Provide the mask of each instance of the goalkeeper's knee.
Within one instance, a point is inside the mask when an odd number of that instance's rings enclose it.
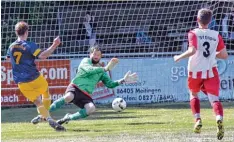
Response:
[[[89,115],[95,112],[96,110],[96,109],[95,105],[91,102],[86,104],[84,105],[86,106],[84,106],[86,110],[87,115]]]

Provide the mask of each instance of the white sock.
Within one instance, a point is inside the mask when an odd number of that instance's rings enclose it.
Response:
[[[200,115],[200,113],[195,113],[197,114],[194,114],[195,119],[201,118]]]
[[[220,120],[223,121],[223,116],[219,115],[216,116],[216,121]]]

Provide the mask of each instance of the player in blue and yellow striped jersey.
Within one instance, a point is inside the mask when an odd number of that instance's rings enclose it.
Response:
[[[27,41],[28,33],[28,29],[29,27],[27,23],[23,22],[18,22],[15,27],[15,32],[18,38],[16,41],[11,44],[8,50],[7,55],[7,60],[10,60],[11,64],[12,64],[13,78],[15,82],[18,86],[23,95],[31,101],[37,106],[38,113],[48,122],[51,127],[58,131],[62,131],[66,129],[65,128],[54,121],[51,117],[48,111],[48,109],[51,103],[48,87],[48,84],[46,80],[40,73],[36,67],[35,60],[37,58],[41,59],[45,59],[50,56],[60,43],[60,39],[59,37],[55,38],[52,45],[46,50],[42,52],[40,48],[33,42],[31,42]],[[42,95],[42,100],[41,102],[40,95]]]

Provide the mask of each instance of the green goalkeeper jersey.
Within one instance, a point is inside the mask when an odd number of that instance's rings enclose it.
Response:
[[[113,88],[119,85],[120,84],[116,81],[112,81],[110,78],[101,66],[99,67],[93,66],[92,62],[90,58],[84,58],[81,62],[78,68],[78,69],[77,73],[75,77],[71,82],[71,83],[75,84],[78,88],[92,95],[93,92],[97,83],[100,81],[102,81],[105,85],[105,86],[109,88]]]

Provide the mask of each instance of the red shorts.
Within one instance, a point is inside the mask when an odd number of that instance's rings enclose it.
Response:
[[[201,92],[200,91],[200,90],[204,92],[207,96],[207,93],[217,96],[219,96],[220,82],[219,76],[214,76],[213,78],[203,79],[199,78],[195,79],[191,77],[188,78],[188,86],[190,90],[191,91],[195,93]]]

